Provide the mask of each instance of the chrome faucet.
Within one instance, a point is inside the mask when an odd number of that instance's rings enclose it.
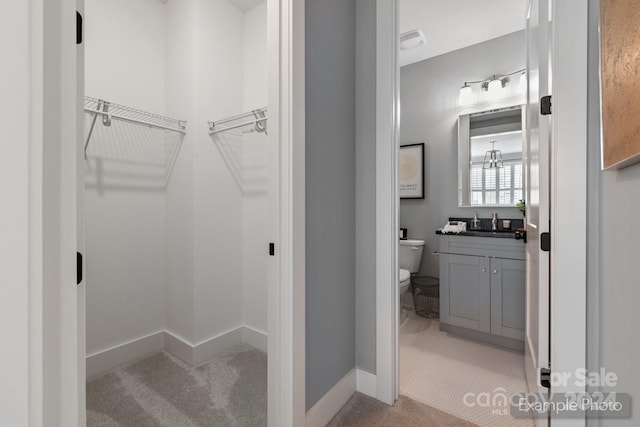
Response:
[[[475,230],[480,228],[480,219],[479,221],[477,214],[477,210],[474,214],[474,217],[471,223],[471,229]]]
[[[498,216],[497,212],[495,212],[492,214],[491,225],[492,231],[497,231],[498,225],[498,220],[497,216]]]

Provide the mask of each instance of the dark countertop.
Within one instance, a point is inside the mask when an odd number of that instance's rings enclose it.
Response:
[[[512,230],[509,231],[505,230],[494,231],[488,230],[469,230],[464,232],[458,233],[443,233],[442,230],[437,230],[436,233],[437,235],[458,236],[486,237],[493,238],[502,238],[515,239],[516,233]]]
[[[436,230],[436,234],[441,235],[481,237],[516,239],[516,229],[524,226],[523,219],[505,218],[498,218],[498,231],[491,231],[491,218],[479,218],[480,222],[480,228],[475,230],[471,229],[472,219],[470,218],[449,217],[449,221],[463,221],[467,223],[467,231],[460,233],[444,233],[440,230]],[[511,229],[503,229],[503,220],[508,219],[511,221]]]

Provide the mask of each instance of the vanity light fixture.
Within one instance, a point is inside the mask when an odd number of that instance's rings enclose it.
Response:
[[[501,168],[504,166],[502,157],[501,150],[496,150],[495,145],[496,141],[491,141],[492,149],[487,151],[486,151],[483,164],[483,169]]]
[[[472,104],[474,99],[473,92],[473,85],[479,85],[481,91],[486,92],[490,100],[494,100],[503,96],[505,92],[504,90],[510,83],[511,77],[520,74],[520,79],[518,88],[523,94],[522,86],[523,78],[524,80],[526,89],[526,69],[521,69],[514,72],[503,75],[497,74],[490,77],[484,80],[474,81],[466,81],[462,87],[460,87],[458,101],[460,106]]]
[[[501,76],[494,75],[490,79],[486,81],[481,84],[481,88],[486,91],[492,101],[493,100],[500,98],[503,92],[503,89],[508,85],[510,81],[509,77],[505,76]]]

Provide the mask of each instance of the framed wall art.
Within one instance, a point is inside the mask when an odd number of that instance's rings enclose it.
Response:
[[[640,57],[637,48],[640,44],[640,32],[637,27],[640,20],[640,3],[636,0],[600,0],[601,66],[602,150],[602,169],[619,169],[640,162],[640,104]]]
[[[399,194],[401,199],[424,199],[424,143],[414,144],[401,146],[399,156]]]

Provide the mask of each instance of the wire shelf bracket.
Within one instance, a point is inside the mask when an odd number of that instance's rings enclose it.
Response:
[[[259,133],[263,133],[267,134],[267,108],[265,107],[216,121],[209,121],[209,135],[212,136],[216,134],[224,132],[249,126],[252,126],[255,131]]]
[[[84,111],[92,116],[87,136],[84,147],[85,157],[98,117],[102,117],[102,124],[107,127],[111,126],[113,120],[114,120],[175,132],[182,134],[186,134],[186,122],[137,109],[121,105],[100,99],[84,96]]]

